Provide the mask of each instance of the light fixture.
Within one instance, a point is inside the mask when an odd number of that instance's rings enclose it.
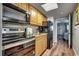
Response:
[[[47,12],[55,9],[59,7],[58,6],[57,3],[47,3],[42,5],[41,5],[46,12],[47,10]]]

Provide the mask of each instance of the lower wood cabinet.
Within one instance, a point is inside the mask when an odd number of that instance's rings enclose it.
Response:
[[[36,37],[35,44],[35,55],[38,56],[42,55],[43,53],[47,48],[47,34],[43,34],[45,35],[42,34],[41,35],[37,35]]]
[[[42,40],[36,40],[35,52],[35,55],[41,55],[43,50],[42,49]]]
[[[47,47],[47,35],[44,35],[43,38],[43,50],[44,52]]]

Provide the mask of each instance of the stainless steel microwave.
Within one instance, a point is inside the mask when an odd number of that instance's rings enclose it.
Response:
[[[26,23],[29,22],[30,16],[28,13],[23,13],[9,7],[5,6],[3,6],[3,21],[14,22],[22,23]]]

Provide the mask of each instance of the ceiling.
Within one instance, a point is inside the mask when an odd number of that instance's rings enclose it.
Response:
[[[73,12],[76,6],[76,3],[56,3],[58,4],[58,8],[47,12],[40,6],[45,3],[32,3],[32,5],[38,9],[40,10],[38,11],[40,11],[45,15],[48,17],[52,17],[52,15],[55,19],[67,16],[68,14]]]

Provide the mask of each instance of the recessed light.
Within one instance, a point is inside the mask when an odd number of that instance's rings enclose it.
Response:
[[[45,11],[50,11],[58,8],[58,7],[57,3],[47,3],[42,5],[41,5]]]

